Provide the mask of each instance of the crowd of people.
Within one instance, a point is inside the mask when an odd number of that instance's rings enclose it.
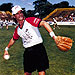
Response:
[[[3,26],[6,26],[7,31],[8,30],[8,27],[9,25],[16,25],[15,21],[12,19],[14,17],[9,14],[8,16],[4,11],[3,13],[0,13],[0,28],[3,29]],[[55,16],[55,17],[53,17],[57,22],[75,22],[75,14],[74,11],[73,12],[71,11],[69,14],[65,14],[66,12],[63,11],[61,14],[59,14],[59,16]],[[54,22],[54,20],[53,21]],[[9,18],[10,17],[10,18]],[[9,19],[9,20],[8,19]]]
[[[3,19],[5,20],[0,19],[0,28],[3,29],[3,26],[6,26],[7,31],[9,29],[8,26],[16,25],[16,24],[13,20],[9,20]]]
[[[7,31],[8,30],[8,26],[11,25],[15,25],[16,24],[13,18],[13,14],[12,16],[10,12],[8,12],[0,11],[0,28],[3,29],[3,26],[6,26]]]
[[[61,15],[57,17],[53,17],[57,20],[55,21],[62,22],[75,22],[75,13],[73,12],[71,13],[68,15],[68,14],[63,17],[62,15]]]

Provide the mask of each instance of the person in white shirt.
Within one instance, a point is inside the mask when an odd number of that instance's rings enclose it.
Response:
[[[35,71],[36,70],[37,70],[39,75],[45,75],[45,70],[49,68],[49,62],[47,54],[44,46],[43,45],[43,40],[40,33],[38,28],[42,26],[44,26],[44,28],[48,31],[50,36],[55,40],[56,37],[52,29],[48,23],[38,18],[34,17],[30,17],[26,18],[23,13],[22,10],[22,9],[19,5],[15,5],[12,9],[12,13],[17,21],[19,25],[17,26],[15,30],[12,38],[11,39],[9,43],[5,49],[4,56],[7,54],[9,55],[8,50],[19,38],[20,36],[22,39],[24,48],[25,48],[23,64],[24,64],[24,75],[31,75],[31,73]]]

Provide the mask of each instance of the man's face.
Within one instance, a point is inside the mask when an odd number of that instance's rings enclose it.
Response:
[[[17,21],[21,21],[24,20],[24,16],[21,10],[16,14],[15,13],[15,17]]]

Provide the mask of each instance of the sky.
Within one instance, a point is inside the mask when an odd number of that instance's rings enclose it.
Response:
[[[37,0],[0,0],[0,5],[4,3],[13,3],[13,5],[20,5],[21,7],[26,9],[27,10],[33,10],[34,8],[33,2]],[[46,0],[48,1],[52,4],[56,4],[59,3],[63,1],[68,1],[70,6],[75,6],[75,0]]]

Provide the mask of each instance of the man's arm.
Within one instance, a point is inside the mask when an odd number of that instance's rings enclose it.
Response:
[[[52,38],[55,39],[56,36],[55,35],[52,29],[49,24],[45,21],[41,21],[40,24],[40,26],[44,26],[44,27],[49,33]]]
[[[49,33],[53,31],[49,24],[47,22],[43,21],[41,21],[40,24],[40,26],[44,26],[44,27]]]
[[[8,46],[5,48],[4,55],[8,55],[6,54],[10,55],[8,53],[8,49],[14,44],[16,40],[15,40],[12,38],[9,42]]]
[[[8,46],[6,47],[10,48],[15,42],[16,41],[12,38],[9,42]]]

